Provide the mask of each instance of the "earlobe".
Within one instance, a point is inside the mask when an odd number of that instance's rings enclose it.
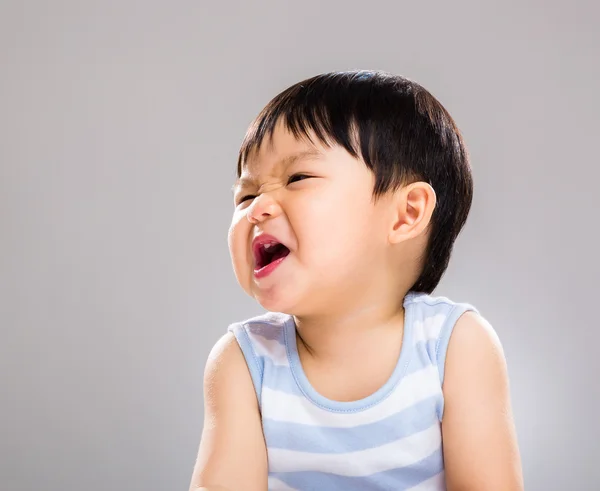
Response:
[[[436,194],[433,188],[427,182],[415,182],[400,189],[394,201],[395,205],[394,214],[394,222],[389,235],[389,239],[392,244],[396,244],[418,236],[425,232],[430,222],[436,203]]]

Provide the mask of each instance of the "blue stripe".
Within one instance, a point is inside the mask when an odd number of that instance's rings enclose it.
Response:
[[[376,447],[393,442],[430,428],[433,424],[438,423],[437,413],[440,402],[441,396],[433,396],[377,422],[346,428],[326,427],[279,421],[263,418],[263,431],[268,448],[275,448],[313,453],[324,453],[333,454],[359,451]]]
[[[282,365],[275,365],[271,359],[266,357],[260,357],[260,362],[263,366],[265,375],[264,380],[264,386],[270,389],[288,394],[302,396],[303,394],[295,380],[290,367]]]
[[[435,352],[437,343],[437,339],[427,339],[429,340],[420,341],[415,344],[413,350],[413,355],[410,360],[405,374],[405,378],[408,375],[435,364],[436,360]]]
[[[269,475],[278,479],[295,489],[320,491],[327,490],[361,491],[392,490],[398,491],[407,489],[435,476],[443,471],[443,457],[441,448],[419,462],[412,465],[365,476],[354,477],[342,476],[334,474],[310,471],[278,473],[269,473]]]

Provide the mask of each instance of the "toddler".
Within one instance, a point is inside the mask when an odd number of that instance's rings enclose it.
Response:
[[[472,201],[473,185],[467,149],[457,126],[445,108],[424,87],[403,77],[376,71],[329,72],[298,83],[276,96],[253,121],[240,148],[234,192],[234,210],[228,240],[234,271],[240,286],[266,310],[266,314],[233,324],[215,346],[207,362],[204,381],[205,417],[202,437],[190,489],[242,491],[309,490],[517,491],[523,489],[520,459],[513,422],[505,357],[495,332],[474,306],[432,294],[448,265],[454,242],[466,221]]]

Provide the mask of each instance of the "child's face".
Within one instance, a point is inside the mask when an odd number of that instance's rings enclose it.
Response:
[[[388,252],[387,229],[391,219],[391,207],[384,197],[374,203],[372,199],[374,176],[362,161],[355,159],[340,147],[329,148],[297,139],[280,124],[274,132],[271,146],[267,137],[259,150],[248,158],[241,177],[253,181],[237,185],[234,192],[235,208],[229,234],[229,247],[236,277],[241,286],[267,310],[298,315],[307,315],[327,312],[360,302],[361,296],[384,272]],[[267,275],[254,272],[263,260],[254,256],[253,239],[262,233],[272,235],[289,249],[289,254]]]

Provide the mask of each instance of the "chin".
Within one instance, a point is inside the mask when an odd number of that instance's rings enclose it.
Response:
[[[282,298],[278,298],[270,295],[261,294],[259,295],[253,295],[256,301],[266,310],[272,312],[278,312],[287,314],[291,314],[291,311],[294,310],[293,305],[288,301]]]
[[[254,290],[251,292],[251,296],[266,310],[272,312],[278,312],[293,315],[298,308],[297,302],[292,299],[298,297],[290,292],[281,291],[280,288],[273,287],[268,289]]]

